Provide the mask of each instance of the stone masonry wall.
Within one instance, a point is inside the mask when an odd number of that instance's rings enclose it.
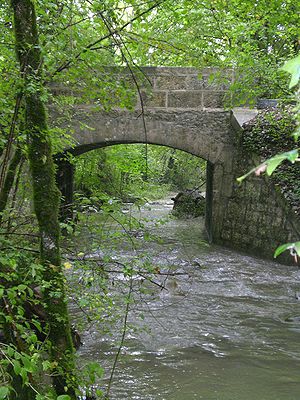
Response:
[[[228,200],[226,211],[224,215],[220,237],[218,240],[219,243],[260,256],[272,259],[275,249],[281,244],[300,240],[300,223],[299,219],[292,210],[280,191],[274,184],[271,178],[253,175],[240,184],[234,183],[232,190],[232,194]],[[235,177],[241,176],[246,171],[259,164],[258,159],[254,157],[249,160],[249,156],[241,153],[239,157],[236,161],[233,173]],[[279,257],[279,261],[286,263],[290,263],[294,261],[287,252]]]
[[[54,95],[73,95],[79,99],[78,104],[80,104],[80,99],[84,99],[84,103],[88,102],[96,104],[101,107],[106,102],[101,103],[101,98],[104,98],[103,87],[107,86],[110,99],[116,98],[108,105],[113,109],[119,108],[123,100],[124,105],[130,104],[132,109],[141,109],[141,101],[144,107],[148,109],[156,108],[173,109],[190,109],[199,110],[223,108],[224,100],[228,87],[233,78],[233,74],[231,70],[223,71],[221,75],[219,70],[212,68],[207,68],[200,70],[195,68],[163,67],[145,67],[134,70],[134,80],[130,71],[127,68],[107,67],[99,70],[98,74],[99,84],[102,90],[99,90],[99,98],[97,98],[97,85],[94,84],[93,93],[90,99],[82,95],[88,88],[88,82],[85,82],[83,77],[78,86],[67,85],[66,83],[60,84],[53,84],[50,89]],[[137,85],[140,89],[138,95]],[[120,98],[120,104],[117,103]]]
[[[200,71],[194,68],[182,68],[170,67],[160,68],[146,67],[142,69],[149,80],[150,85],[143,85],[142,92],[142,97],[145,107],[158,107],[176,109],[180,108],[198,109],[203,110],[209,108],[223,108],[224,100],[228,87],[229,82],[233,80],[232,71],[227,71],[222,77],[222,82],[218,76],[219,71],[212,68],[207,68]],[[136,107],[140,106],[139,100]]]

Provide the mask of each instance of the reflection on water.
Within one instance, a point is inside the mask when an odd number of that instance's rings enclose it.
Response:
[[[149,219],[148,225],[153,234],[160,234],[164,243],[144,242],[141,235],[141,246],[136,252],[144,257],[146,251],[162,271],[171,267],[181,274],[170,277],[161,276],[156,279],[156,283],[163,283],[166,289],[162,290],[155,284],[141,298],[138,292],[129,317],[130,323],[139,328],[128,332],[113,384],[111,399],[172,400],[211,399],[218,400],[298,400],[300,395],[300,345],[300,302],[294,297],[299,288],[299,272],[296,267],[279,265],[215,246],[208,247],[202,240],[203,220],[197,219],[180,221],[172,219],[164,225],[157,227],[154,221],[167,215],[171,207],[171,202],[158,202],[141,211],[142,217]],[[105,337],[92,330],[85,333],[83,337],[84,344],[79,353],[83,360],[97,360],[107,368],[111,367],[119,337]],[[127,249],[116,252],[117,259],[131,257]]]

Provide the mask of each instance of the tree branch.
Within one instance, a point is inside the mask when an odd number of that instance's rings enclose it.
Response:
[[[121,32],[128,26],[140,18],[159,6],[164,2],[167,0],[160,0],[152,6],[147,9],[136,16],[120,27],[119,27],[93,42],[88,45],[74,56],[72,59],[67,61],[60,66],[52,73],[51,78],[53,78],[57,73],[61,72],[69,67],[75,60],[79,59],[81,55],[89,50],[93,50],[93,47],[103,41]]]

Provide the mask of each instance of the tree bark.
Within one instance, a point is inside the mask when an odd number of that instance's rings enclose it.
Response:
[[[9,165],[7,173],[5,179],[3,187],[0,193],[0,225],[2,221],[2,216],[1,214],[4,210],[7,204],[8,197],[14,182],[15,174],[16,171],[19,163],[21,159],[21,151],[19,147],[18,146],[13,157]]]
[[[62,195],[61,200],[60,210],[60,214],[59,218],[61,222],[68,222],[73,220],[73,210],[74,206],[73,202],[74,182],[74,165],[71,163],[63,156],[57,156],[55,160],[57,168],[56,175],[56,181]]]
[[[53,374],[53,385],[57,395],[68,394],[72,399],[76,399],[76,383],[74,357],[74,350],[72,342],[64,285],[64,277],[61,265],[59,244],[60,230],[58,219],[60,194],[55,182],[55,168],[52,156],[51,146],[47,124],[45,106],[42,100],[43,87],[42,78],[42,56],[39,46],[37,25],[34,0],[11,0],[14,17],[14,24],[17,56],[20,64],[20,71],[24,81],[25,125],[28,141],[29,157],[32,179],[35,213],[38,221],[41,239],[40,248],[41,261],[44,266],[44,279],[46,288],[44,292],[44,301],[47,314],[47,321],[49,325],[49,334],[48,339],[50,343],[49,357],[53,365],[58,365]]]

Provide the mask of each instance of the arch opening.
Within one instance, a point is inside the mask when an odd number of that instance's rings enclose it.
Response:
[[[89,196],[96,192],[115,197],[119,197],[122,201],[134,201],[144,198],[152,198],[166,196],[168,192],[178,193],[191,192],[197,195],[205,197],[205,224],[207,237],[211,242],[212,234],[213,164],[193,154],[167,145],[140,144],[136,143],[117,144],[113,143],[97,144],[96,148],[84,147],[74,153],[76,160],[75,165],[62,156],[59,161],[58,182],[63,195],[62,219],[67,219],[71,217],[74,191],[78,190]]]

